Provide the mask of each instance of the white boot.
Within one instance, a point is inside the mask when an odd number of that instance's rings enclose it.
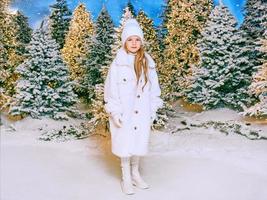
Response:
[[[148,184],[144,181],[140,175],[139,170],[139,165],[140,161],[139,163],[140,157],[138,156],[132,156],[131,159],[131,169],[132,181],[133,185],[137,186],[139,188],[143,189],[147,189],[149,188]]]
[[[130,157],[125,157],[121,158],[121,163],[122,175],[122,179],[121,184],[122,190],[124,193],[129,195],[134,194],[134,192],[132,184],[130,169]]]

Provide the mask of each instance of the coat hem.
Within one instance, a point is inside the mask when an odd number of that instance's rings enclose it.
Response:
[[[139,156],[144,156],[148,154],[148,152],[144,153],[135,153],[121,154],[117,153],[113,151],[112,152],[113,154],[118,157],[124,157]]]

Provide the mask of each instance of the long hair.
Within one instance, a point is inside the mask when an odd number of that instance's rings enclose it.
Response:
[[[148,81],[148,63],[147,59],[145,55],[145,50],[143,46],[141,45],[140,49],[136,52],[136,54],[134,62],[134,69],[136,74],[137,80],[137,85],[139,84],[139,80],[143,71],[145,78],[145,83],[142,88],[143,91],[143,87],[144,88]],[[124,46],[124,47],[127,53],[129,53],[129,50],[127,49],[126,42]]]

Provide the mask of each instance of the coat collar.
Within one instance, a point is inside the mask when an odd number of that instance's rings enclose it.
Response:
[[[127,53],[124,49],[124,48],[121,47],[117,52],[117,54],[115,58],[115,63],[119,66],[127,66],[131,67],[131,66],[130,62],[131,63],[129,59],[129,55]],[[155,68],[155,63],[151,56],[147,53],[145,51],[145,55],[148,61],[148,66],[151,68]]]

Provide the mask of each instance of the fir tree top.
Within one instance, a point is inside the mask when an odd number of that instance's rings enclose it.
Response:
[[[27,17],[20,11],[18,11],[15,16],[15,21],[19,28],[16,35],[18,41],[25,44],[29,43],[31,39],[31,36],[32,30],[29,25],[28,21],[28,17]]]
[[[267,0],[247,0],[245,5],[244,14],[245,14],[245,18],[241,26],[241,29],[245,30],[252,38],[258,38],[259,36],[261,39],[264,32],[265,29],[266,31],[266,25],[263,23],[267,21]]]
[[[51,33],[53,38],[57,41],[60,46],[62,49],[65,41],[65,37],[68,31],[70,21],[71,11],[68,9],[66,0],[56,0],[56,3],[52,5],[50,5],[51,11],[50,20],[51,18]]]
[[[136,13],[134,7],[131,2],[130,0],[129,0],[126,6],[126,8],[127,6],[129,10],[133,16],[134,17],[136,17]]]

